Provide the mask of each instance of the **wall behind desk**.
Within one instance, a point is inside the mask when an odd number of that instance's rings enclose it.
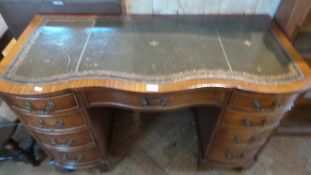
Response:
[[[281,0],[124,0],[124,5],[127,13],[132,14],[268,14],[273,17],[275,13]]]

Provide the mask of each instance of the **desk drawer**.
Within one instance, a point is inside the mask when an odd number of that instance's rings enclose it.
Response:
[[[290,95],[276,95],[270,94],[272,95],[262,94],[253,94],[244,92],[236,91],[235,91],[232,96],[230,101],[230,105],[228,105],[232,108],[239,109],[247,111],[256,112],[271,112],[283,110],[289,110],[292,106],[297,96],[296,94]]]
[[[224,115],[223,124],[237,129],[248,130],[262,130],[271,129],[277,126],[282,118],[285,112],[284,110],[282,113],[273,113],[265,114],[252,112],[241,112],[234,110],[232,110],[228,109]]]
[[[91,147],[93,148],[84,149],[79,151],[69,152],[63,152],[52,150],[49,151],[50,153],[59,163],[72,165],[87,164],[87,163],[96,161],[100,160],[100,156],[101,158],[99,151],[96,147]]]
[[[215,145],[214,144],[209,152],[209,154],[208,159],[214,162],[224,163],[229,164],[243,164],[247,162],[248,161],[252,161],[257,152],[259,148],[250,149],[246,149],[242,150],[243,149],[237,149],[234,147],[221,146],[216,144]]]
[[[35,97],[31,98],[25,97],[18,97],[20,96],[14,97],[8,97],[9,102],[13,105],[12,106],[20,109],[26,112],[40,114],[48,114],[61,111],[63,110],[70,109],[77,107],[78,107],[78,104],[74,94],[70,93],[69,94],[47,97]]]
[[[44,145],[48,148],[57,149],[71,149],[88,145],[95,144],[93,139],[88,129],[86,128],[80,131],[67,134],[61,133],[46,133],[33,131],[34,135],[38,138],[40,143]]]
[[[86,122],[82,114],[79,109],[68,112],[49,115],[34,115],[30,113],[24,113],[18,112],[24,121],[27,126],[31,128],[43,131],[59,131],[72,130],[78,128],[80,128],[86,126]]]
[[[190,91],[171,93],[138,93],[122,91],[112,90],[96,90],[84,92],[88,101],[89,105],[94,106],[104,104],[111,105],[115,105],[123,107],[142,109],[167,108],[174,108],[185,107],[191,105],[209,104],[213,104],[220,105],[222,102],[224,95],[224,90],[220,89],[202,89],[194,91]]]
[[[243,132],[226,127],[221,127],[221,128],[218,135],[217,134],[216,142],[228,144],[236,146],[259,146],[263,145],[266,141],[270,134],[270,131],[264,132],[255,133],[253,132]]]

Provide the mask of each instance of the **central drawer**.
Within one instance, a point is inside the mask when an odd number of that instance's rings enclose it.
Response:
[[[185,107],[195,105],[211,104],[218,105],[222,104],[224,93],[224,89],[201,89],[194,91],[189,91],[169,93],[139,93],[106,89],[104,90],[90,90],[85,92],[85,95],[90,106],[103,105],[114,105],[128,108],[147,109],[151,109],[158,108],[156,109],[167,108],[174,108]]]

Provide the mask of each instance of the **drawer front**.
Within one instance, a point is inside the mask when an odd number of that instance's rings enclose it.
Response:
[[[271,129],[277,126],[285,113],[275,113],[263,114],[259,113],[241,112],[233,110],[228,109],[225,114],[223,120],[223,125],[232,127],[237,129],[248,130],[260,130]]]
[[[52,150],[49,151],[52,156],[57,160],[57,162],[64,164],[72,164],[74,165],[85,164],[96,161],[100,160],[100,156],[99,151],[96,147],[92,147],[94,148],[84,149],[79,151],[67,152],[63,152]]]
[[[230,101],[230,107],[237,109],[254,112],[271,112],[283,110],[288,110],[292,107],[293,103],[297,96],[296,94],[292,95],[272,95],[253,94],[235,91],[233,94]]]
[[[142,109],[167,108],[174,108],[183,107],[191,105],[208,104],[221,104],[223,99],[224,93],[223,89],[200,89],[200,90],[184,92],[172,93],[160,93],[162,94],[152,93],[147,94],[112,90],[96,90],[84,92],[88,101],[89,105],[94,106],[102,104],[111,104],[124,107]]]
[[[259,148],[250,149],[246,150],[236,149],[237,148],[226,147],[220,146],[216,144],[215,146],[214,144],[209,153],[208,159],[214,162],[224,163],[229,164],[242,164],[252,160],[257,152]]]
[[[8,97],[9,102],[13,105],[11,106],[18,108],[22,110],[30,113],[43,114],[49,114],[54,112],[58,112],[63,110],[70,109],[77,107],[78,107],[78,104],[74,94],[70,93],[71,94],[66,94],[57,96],[49,97],[37,97],[33,98],[19,97]]]
[[[266,141],[270,134],[270,131],[266,132],[255,133],[251,132],[243,132],[232,129],[225,127],[221,127],[221,128],[218,135],[217,134],[216,142],[223,143],[236,146],[259,146],[263,145]]]
[[[87,145],[95,144],[93,139],[88,129],[84,129],[84,130],[73,133],[68,134],[58,133],[44,133],[33,131],[34,135],[38,138],[40,143],[44,145],[48,148],[61,149],[69,149],[77,147],[79,147]]]
[[[76,110],[68,112],[49,115],[36,115],[25,113],[18,112],[24,121],[27,126],[31,128],[43,131],[57,131],[72,130],[78,128],[84,127],[86,126],[86,122],[80,110]]]

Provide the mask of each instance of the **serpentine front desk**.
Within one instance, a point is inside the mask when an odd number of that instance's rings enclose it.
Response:
[[[164,111],[189,107],[193,109],[199,140],[199,167],[213,167],[244,168],[252,165],[261,149],[286,112],[290,110],[296,98],[302,91],[311,87],[311,72],[273,21],[267,16],[77,16],[55,15],[39,15],[34,18],[9,54],[1,63],[0,72],[1,76],[0,89],[2,97],[9,105],[50,157],[55,159],[55,165],[60,168],[73,169],[99,167],[103,170],[109,170],[111,120],[114,116],[111,108],[124,108],[138,112]]]

